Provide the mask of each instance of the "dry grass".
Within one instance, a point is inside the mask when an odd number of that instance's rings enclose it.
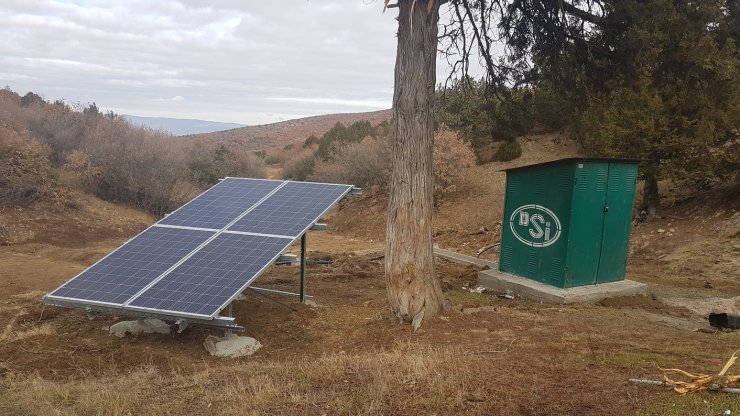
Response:
[[[469,399],[476,397],[478,373],[475,362],[483,357],[464,355],[459,349],[422,347],[406,344],[389,351],[360,354],[335,353],[308,361],[269,362],[247,361],[233,366],[163,375],[152,366],[146,366],[122,375],[101,378],[81,377],[64,381],[45,379],[37,375],[23,376],[11,375],[0,381],[0,409],[19,415],[116,415],[139,414],[161,415],[170,414],[241,414],[320,413],[363,415],[386,413],[400,414],[415,411],[450,413],[462,410]]]

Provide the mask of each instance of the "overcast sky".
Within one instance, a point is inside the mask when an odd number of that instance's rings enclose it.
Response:
[[[391,108],[397,25],[395,8],[382,13],[382,0],[265,0],[120,0],[86,1],[0,0],[0,88],[5,85],[22,95],[31,90],[50,100],[63,99],[67,102],[96,102],[100,109],[135,115],[191,118],[252,124],[260,124],[305,116],[341,112],[358,112]],[[439,80],[444,79],[446,66],[439,63]]]

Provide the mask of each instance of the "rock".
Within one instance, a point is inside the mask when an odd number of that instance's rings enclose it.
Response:
[[[304,298],[304,304],[310,307],[318,307],[318,304],[314,301],[310,299],[306,298],[305,300]]]
[[[465,314],[473,314],[483,312],[495,312],[496,308],[492,306],[483,306],[479,307],[471,308],[466,308],[461,311]]]
[[[147,319],[132,321],[122,321],[112,325],[108,329],[109,334],[121,338],[125,337],[129,333],[133,335],[153,333],[168,334],[170,333],[170,325],[163,321],[158,319],[147,318]]]
[[[663,229],[659,229],[656,231],[660,234],[666,233],[665,232],[665,230]]]
[[[235,358],[252,355],[263,345],[254,338],[248,337],[244,337],[233,334],[230,334],[225,337],[221,338],[213,336],[208,336],[204,342],[204,348],[213,356],[224,358]]]

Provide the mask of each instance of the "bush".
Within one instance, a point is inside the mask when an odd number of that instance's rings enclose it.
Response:
[[[18,131],[5,127],[0,127],[0,205],[27,205],[51,195],[51,168],[49,158],[51,151],[48,146],[32,138],[27,131]]]
[[[491,159],[494,161],[508,161],[513,160],[521,156],[522,152],[521,146],[517,140],[509,140],[501,142],[501,143]]]
[[[454,190],[454,183],[458,179],[465,168],[469,167],[475,163],[476,157],[470,145],[462,140],[457,133],[443,129],[435,135],[433,159],[433,164],[435,180],[435,197],[439,197],[443,194]]]
[[[313,173],[316,160],[312,149],[307,148],[302,151],[295,154],[286,161],[283,168],[283,175],[286,179],[304,181]]]
[[[368,137],[358,143],[347,144],[331,161],[319,161],[314,168],[314,173],[308,178],[314,181],[336,183],[346,183],[365,188],[376,185],[386,185],[390,176],[390,149],[387,139],[376,139]]]
[[[228,176],[260,178],[264,176],[264,162],[252,152],[235,147],[227,147],[222,144],[207,143],[194,146],[189,152],[187,164],[190,176],[195,183],[201,186],[209,186],[214,184],[220,179]]]
[[[389,139],[385,138],[376,139],[372,138],[365,138],[362,142],[347,145],[330,161],[317,161],[313,174],[308,178],[313,181],[336,183],[346,183],[365,188],[376,186],[386,187],[390,179],[391,169],[391,151]],[[445,193],[454,190],[454,185],[466,168],[474,164],[476,159],[470,145],[465,142],[455,133],[448,130],[444,130],[435,135],[433,162],[435,185],[435,198],[441,197]]]
[[[86,190],[94,190],[95,185],[102,171],[101,168],[94,164],[90,155],[77,149],[66,155],[64,164],[62,169],[73,185]]]
[[[326,161],[333,158],[343,151],[345,147],[353,143],[358,143],[367,137],[376,137],[376,130],[368,121],[358,121],[346,127],[342,124],[338,123],[318,140],[318,148],[315,155],[320,159]],[[303,144],[308,146],[310,138]]]

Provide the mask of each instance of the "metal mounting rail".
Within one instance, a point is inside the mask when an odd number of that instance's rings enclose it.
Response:
[[[84,310],[89,313],[93,313],[97,312],[114,315],[122,315],[141,318],[154,318],[166,321],[175,321],[180,327],[184,324],[194,324],[211,327],[236,331],[243,331],[245,328],[235,323],[235,318],[231,317],[223,317],[219,316],[212,319],[203,319],[187,317],[181,317],[153,312],[125,309],[100,305],[94,305],[62,300],[47,297],[43,299],[43,303],[48,305],[67,308],[80,309]]]

